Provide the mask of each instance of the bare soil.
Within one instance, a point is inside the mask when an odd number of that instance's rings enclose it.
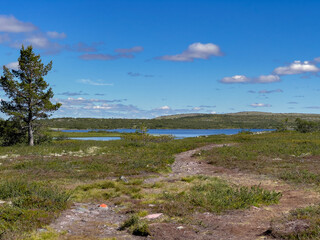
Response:
[[[172,166],[172,172],[166,176],[160,176],[156,178],[150,178],[145,181],[151,183],[161,181],[172,181],[185,176],[196,175],[204,175],[218,177],[223,179],[231,183],[248,186],[259,185],[265,189],[274,190],[283,194],[279,204],[257,208],[252,206],[250,209],[232,211],[219,215],[211,213],[196,213],[192,216],[194,220],[192,224],[180,225],[176,223],[156,223],[150,224],[151,235],[146,239],[161,239],[175,240],[182,239],[245,240],[267,239],[271,238],[265,234],[270,228],[271,220],[289,212],[290,210],[318,203],[320,199],[319,194],[311,190],[305,189],[300,189],[276,179],[261,175],[246,173],[236,170],[213,166],[201,160],[201,151],[210,149],[216,147],[222,147],[229,144],[214,144],[184,152],[176,155],[175,162]],[[98,239],[110,237],[114,237],[117,239],[140,239],[144,238],[130,235],[124,231],[118,231],[117,229],[127,216],[120,211],[114,206],[110,206],[108,210],[103,210],[98,208],[97,204],[87,203],[85,204],[75,203],[74,207],[64,212],[51,226],[53,228],[59,231],[68,231],[62,239]]]

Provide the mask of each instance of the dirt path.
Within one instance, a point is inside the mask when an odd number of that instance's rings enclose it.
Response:
[[[208,150],[215,147],[223,147],[223,144],[215,144],[181,153],[176,156],[176,160],[172,167],[172,173],[168,178],[180,178],[184,176],[195,175],[199,174],[218,177],[232,183],[248,186],[259,185],[265,189],[274,190],[282,193],[282,197],[278,205],[265,206],[260,208],[253,207],[250,209],[242,211],[234,211],[221,215],[217,215],[210,213],[199,213],[194,216],[196,221],[201,221],[203,228],[198,229],[199,233],[195,239],[249,240],[262,239],[267,239],[267,236],[261,236],[261,234],[270,228],[270,222],[272,218],[277,217],[289,212],[290,210],[318,203],[320,199],[319,194],[311,191],[295,188],[281,181],[272,179],[266,176],[253,174],[248,174],[238,171],[214,166],[200,160],[192,156],[201,154],[201,150]],[[161,239],[184,239],[182,238],[171,238],[169,235],[168,238]],[[157,181],[155,178],[150,181]]]
[[[297,189],[283,182],[266,177],[262,175],[248,174],[238,171],[214,166],[200,160],[196,156],[203,150],[208,150],[215,147],[229,146],[232,144],[213,144],[207,146],[181,153],[177,155],[175,162],[172,166],[172,172],[167,176],[160,176],[156,178],[151,178],[146,180],[147,183],[162,181],[171,181],[175,179],[180,179],[184,176],[197,175],[199,174],[218,177],[226,180],[231,183],[249,186],[258,185],[266,189],[278,191],[282,193],[282,197],[279,204],[275,205],[258,208],[254,207],[250,209],[242,211],[234,211],[221,215],[217,215],[210,213],[198,213],[194,215],[195,222],[198,222],[194,226],[165,223],[156,223],[150,225],[152,236],[147,239],[171,240],[186,239],[203,239],[244,240],[267,239],[267,236],[258,236],[270,228],[270,220],[293,209],[317,203],[320,199],[319,194],[314,192],[301,189]],[[73,208],[66,211],[50,226],[59,231],[66,231],[69,233],[62,239],[97,239],[114,237],[117,239],[143,239],[140,237],[132,236],[123,231],[116,230],[126,217],[120,214],[115,206],[112,206],[107,210],[100,209],[96,204],[84,204],[76,203]]]

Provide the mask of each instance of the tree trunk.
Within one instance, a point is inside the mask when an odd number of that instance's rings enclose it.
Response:
[[[29,123],[28,128],[28,134],[29,146],[34,146],[34,138],[32,125],[33,124]]]

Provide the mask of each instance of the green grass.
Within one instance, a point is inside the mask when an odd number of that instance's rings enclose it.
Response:
[[[160,173],[168,173],[175,154],[212,143],[237,143],[233,146],[227,146],[206,151],[197,156],[215,165],[261,174],[265,174],[295,184],[320,185],[320,133],[310,133],[304,134],[292,132],[282,132],[257,135],[246,133],[230,136],[223,135],[176,140],[166,137],[161,138],[137,135],[126,135],[122,140],[106,142],[98,141],[76,141],[72,140],[54,141],[49,144],[38,145],[31,148],[26,146],[0,147],[0,200],[12,201],[12,205],[5,204],[0,206],[0,228],[2,232],[2,239],[11,239],[23,233],[45,225],[54,219],[59,212],[67,206],[68,189],[72,191],[72,201],[95,201],[104,200],[113,204],[123,206],[124,212],[134,208],[134,214],[142,216],[149,212],[157,211],[162,212],[168,217],[167,222],[171,219],[191,217],[195,211],[208,211],[221,214],[230,210],[247,208],[251,206],[274,204],[279,200],[280,194],[271,191],[267,191],[257,186],[250,188],[232,185],[215,178],[202,177],[196,176],[184,178],[180,181],[172,182],[159,182],[152,184],[143,183],[144,178]],[[117,179],[121,176],[126,176],[128,183]],[[313,219],[311,214],[303,216],[307,219]],[[24,181],[14,180],[18,175]],[[58,191],[54,191],[57,185],[62,188]],[[137,224],[143,233],[144,226]],[[156,205],[150,209],[149,204]]]
[[[0,167],[1,174],[0,179],[5,179],[15,175],[23,176],[26,178],[39,180],[70,181],[76,179],[82,181],[92,179],[101,179],[114,176],[129,175],[147,174],[170,171],[169,165],[174,162],[174,154],[213,142],[221,142],[221,137],[215,137],[176,140],[160,137],[160,142],[154,137],[149,141],[136,141],[128,140],[104,142],[100,141],[74,141],[70,140],[56,141],[50,144],[41,145],[30,148],[25,146],[3,147],[0,148],[0,156],[8,155],[8,158],[0,159],[1,164]],[[10,157],[13,155],[19,155],[19,157]]]
[[[109,180],[96,182],[92,184],[86,184],[78,186],[75,190],[71,198],[76,201],[88,201],[107,200],[118,197],[125,196],[132,199],[140,198],[141,186],[143,180],[139,179],[134,179],[126,183],[121,180],[115,181]]]
[[[164,192],[162,198],[165,202],[161,205],[161,209],[167,214],[173,216],[181,216],[188,215],[192,212],[197,211],[207,211],[215,213],[221,213],[228,210],[243,209],[253,206],[276,204],[281,197],[281,193],[265,190],[258,186],[254,186],[250,188],[241,186],[230,185],[221,179],[203,176],[199,176],[182,180],[193,183],[191,187],[178,193]]]
[[[244,170],[249,172],[253,172],[261,174],[265,174],[288,181],[288,182],[320,185],[320,166],[318,162],[320,159],[320,133],[307,133],[303,134],[294,132],[274,132],[260,135],[244,134],[240,134],[230,137],[233,141],[238,143],[237,145],[220,148],[215,148],[210,151],[205,152],[201,155],[206,161],[214,165],[230,168],[235,168]]]
[[[54,137],[60,139],[68,138],[83,137],[119,137],[123,134],[115,132],[99,131],[80,132],[67,132],[55,131],[51,131],[47,133],[52,137]]]
[[[133,235],[142,236],[146,236],[150,235],[149,227],[147,222],[146,221],[141,219],[138,215],[132,215],[126,220],[125,220],[119,228],[120,231],[128,229]]]
[[[48,183],[42,182],[29,182],[24,179],[19,179],[17,180],[9,180],[5,181],[0,184],[0,199],[5,200],[6,203],[0,205],[0,239],[8,239],[15,238],[16,235],[28,230],[39,228],[48,224],[57,214],[68,206],[68,201],[70,194]]]

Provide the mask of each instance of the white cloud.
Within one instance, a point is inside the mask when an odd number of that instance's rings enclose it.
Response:
[[[163,106],[158,109],[160,110],[168,110],[172,109],[168,106]]]
[[[36,30],[37,28],[36,26],[31,23],[28,23],[20,21],[13,16],[1,15],[0,16],[0,32],[18,33],[31,32]]]
[[[161,60],[174,61],[191,62],[195,59],[208,59],[212,56],[222,56],[223,54],[221,51],[219,46],[212,43],[203,44],[199,42],[198,43],[194,43],[188,46],[187,50],[183,51],[181,54],[173,55],[167,55],[160,57],[157,58]]]
[[[113,86],[113,83],[105,83],[101,80],[93,81],[89,79],[80,79],[79,82],[90,85],[97,86]]]
[[[253,78],[253,82],[258,83],[267,83],[278,82],[280,81],[280,77],[276,75],[262,75],[256,78]]]
[[[34,36],[30,37],[25,40],[27,43],[32,45],[33,47],[38,48],[46,48],[50,46],[50,42],[46,37],[40,36]]]
[[[229,77],[225,77],[219,81],[222,83],[232,84],[235,83],[269,83],[276,82],[280,81],[280,77],[276,75],[262,75],[258,77],[250,78],[244,75],[234,75],[236,76]]]
[[[17,70],[19,69],[19,64],[17,60],[16,62],[12,62],[5,65],[7,68]]]
[[[66,34],[62,32],[63,33],[59,33],[55,31],[48,31],[47,34],[48,37],[55,39],[63,39],[67,37],[67,36]]]
[[[312,63],[308,61],[300,62],[302,61],[294,61],[294,62],[289,65],[290,66],[279,67],[274,70],[274,73],[280,75],[289,75],[305,73],[312,72],[319,72],[320,70],[317,66]]]
[[[192,110],[198,111],[202,109],[201,107],[196,107],[192,108]]]
[[[318,57],[313,60],[316,62],[320,62],[320,57]]]
[[[254,107],[256,108],[257,107],[270,107],[273,105],[261,103],[254,103],[249,106]]]
[[[220,80],[220,82],[225,83],[247,83],[251,81],[250,78],[247,77],[243,75],[234,75],[236,76],[228,77],[224,77],[224,78]]]

